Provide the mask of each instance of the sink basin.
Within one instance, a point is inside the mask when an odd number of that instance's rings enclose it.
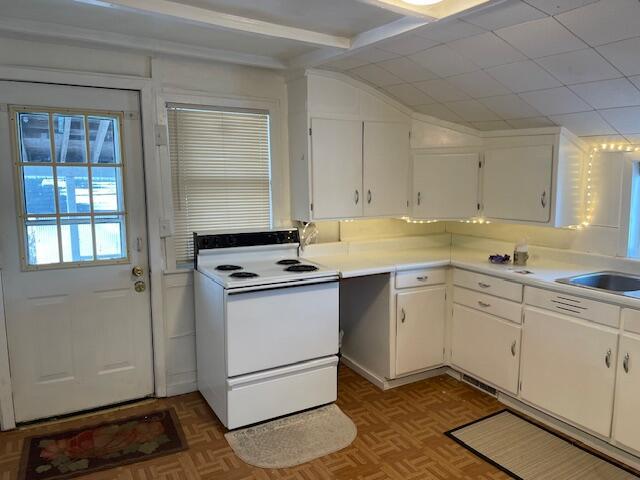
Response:
[[[605,291],[618,294],[636,297],[640,297],[640,276],[617,272],[598,272],[566,278],[558,279],[557,282],[576,286]]]

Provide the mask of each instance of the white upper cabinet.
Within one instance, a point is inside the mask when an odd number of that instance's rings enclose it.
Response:
[[[416,218],[439,219],[461,219],[473,217],[478,214],[478,204],[479,200],[478,187],[480,157],[478,153],[445,154],[427,153],[416,153],[413,159],[413,185],[412,216]]]
[[[530,146],[490,149],[485,152],[483,184],[483,195],[484,215],[489,218],[507,220],[547,223],[550,218],[550,203],[552,180],[553,158],[553,148],[550,144],[540,146]]]
[[[410,125],[410,112],[391,99],[372,89],[356,82],[327,72],[323,73],[308,72],[305,76],[288,83],[289,115],[289,143],[291,182],[292,216],[294,220],[309,221],[319,220],[401,216],[407,213],[409,197]]]
[[[351,120],[339,120],[315,118],[311,120],[312,135],[311,143],[313,207],[314,218],[321,219],[360,217],[363,211],[362,178],[362,122]]]
[[[364,215],[369,217],[403,215],[407,213],[408,193],[409,147],[409,125],[405,123],[379,122],[364,121],[363,153],[363,167],[364,171],[363,182],[365,196]]]

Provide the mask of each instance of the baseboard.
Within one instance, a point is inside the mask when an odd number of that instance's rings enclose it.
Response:
[[[448,367],[444,366],[393,379],[382,378],[371,372],[354,361],[343,355],[341,357],[341,362],[346,366],[353,370],[360,375],[382,390],[386,390],[398,387],[437,376],[442,375],[447,373]]]

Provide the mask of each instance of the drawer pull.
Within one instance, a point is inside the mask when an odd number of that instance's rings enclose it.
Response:
[[[605,357],[605,365],[608,367],[606,368],[610,368],[611,364],[612,349],[609,349],[606,354]]]
[[[623,361],[623,366],[625,373],[629,373],[630,369],[630,355],[631,354],[627,353],[626,354]]]
[[[401,310],[401,323],[405,323],[406,317],[406,313],[403,307]]]
[[[425,275],[426,276],[420,276],[416,277],[416,280],[423,282],[428,280],[429,277]]]
[[[478,286],[482,288],[490,288],[491,286],[492,285],[481,282],[478,282]]]
[[[491,304],[481,301],[479,301],[477,302],[479,306],[486,308],[491,307]]]
[[[354,199],[356,206],[359,202],[359,192],[356,188],[355,192],[355,196]]]
[[[511,352],[513,357],[517,356],[516,355],[516,350],[517,342],[518,341],[514,340],[511,346]]]

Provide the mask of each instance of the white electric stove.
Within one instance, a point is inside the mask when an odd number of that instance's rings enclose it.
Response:
[[[193,234],[196,265],[195,282],[198,388],[223,424],[232,429],[335,401],[337,394],[337,358],[339,338],[338,272],[300,258],[298,254],[299,236],[297,229],[230,232],[210,234]]]

